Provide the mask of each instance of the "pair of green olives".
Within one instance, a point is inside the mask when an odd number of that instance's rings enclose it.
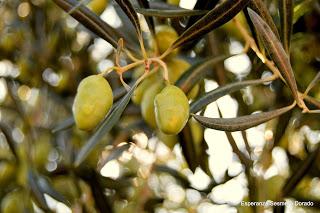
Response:
[[[112,90],[107,80],[103,76],[99,75],[92,75],[87,77],[81,81],[78,87],[76,96],[75,97],[72,109],[76,125],[80,130],[89,131],[93,130],[103,119],[112,107],[113,101],[113,97]]]
[[[175,135],[179,133],[185,125],[188,119],[189,115],[189,106],[188,99],[181,89],[175,86],[171,85],[165,86],[163,82],[159,82],[152,85],[144,95],[143,94],[141,105],[141,110],[142,116],[149,126],[153,128],[159,128],[162,133],[170,135]]]

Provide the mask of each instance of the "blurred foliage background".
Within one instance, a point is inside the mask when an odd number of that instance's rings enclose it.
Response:
[[[318,114],[304,114],[297,108],[268,122],[245,131],[226,134],[220,131],[205,129],[194,120],[190,120],[185,131],[176,137],[168,137],[152,129],[142,118],[139,106],[130,102],[116,126],[104,137],[81,166],[74,168],[73,163],[78,152],[87,141],[92,133],[78,130],[73,124],[72,113],[72,103],[79,83],[84,77],[98,73],[114,65],[115,52],[112,46],[73,18],[50,0],[1,0],[0,5],[0,188],[1,213],[34,212],[155,212],[159,213],[210,212],[256,212],[285,211],[281,208],[261,207],[242,207],[240,201],[291,200],[315,202],[313,207],[286,207],[286,212],[320,212],[320,157],[319,153],[320,121]],[[290,56],[299,89],[303,92],[320,70],[320,3],[315,0],[294,0],[293,29]],[[292,99],[289,89],[279,80],[260,85],[247,87],[224,97],[207,106],[206,114],[219,117],[218,105],[224,118],[250,114],[257,111],[268,111],[291,103]],[[270,71],[252,51],[229,58],[208,68],[205,76],[199,84],[199,96],[205,92],[232,82],[259,78],[270,75]],[[183,46],[175,57],[193,64],[205,58],[240,53],[246,44],[234,22],[230,21],[196,41]],[[135,51],[139,47],[134,28],[125,14],[115,2],[100,0],[101,5],[90,5],[92,10],[126,39]],[[158,17],[153,20],[158,25],[172,26],[180,36],[188,24],[188,17],[170,18]],[[115,100],[127,93],[115,72],[106,76],[113,89]],[[159,1],[149,2],[154,9],[179,10],[179,1]],[[254,163],[251,168],[243,165],[228,143],[232,139],[242,152]],[[265,0],[264,2],[277,26],[281,30],[277,1]],[[310,92],[308,106],[313,109],[319,108],[320,88],[317,84]],[[153,51],[149,41],[151,36],[144,18],[139,14],[147,50]],[[196,1],[180,1],[180,7],[192,9]],[[135,80],[134,72],[127,72],[124,76],[126,83]],[[242,11],[236,18],[250,31]],[[129,60],[124,57],[120,63],[127,64]],[[132,1],[134,6],[138,7],[137,1]]]

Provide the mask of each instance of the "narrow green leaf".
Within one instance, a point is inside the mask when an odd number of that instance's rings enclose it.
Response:
[[[217,88],[211,91],[206,93],[202,96],[200,97],[190,104],[190,111],[191,113],[195,113],[199,111],[209,104],[226,95],[232,93],[248,86],[251,86],[261,84],[267,81],[271,81],[268,79],[259,79],[255,80],[252,80],[242,81],[234,83],[231,83]]]
[[[155,25],[152,17],[146,17],[146,21],[148,25],[150,31],[152,35],[155,35]],[[137,0],[139,5],[141,5],[139,6],[146,9],[150,9],[150,5],[148,0]]]
[[[232,56],[217,56],[219,57],[204,59],[194,64],[185,72],[182,75],[177,81],[175,85],[181,88],[185,93],[189,92],[198,81],[200,81],[205,74],[208,69],[209,68],[223,61]]]
[[[115,0],[121,8],[127,15],[130,20],[135,27],[137,34],[140,38],[140,35],[142,38],[142,34],[139,19],[137,14],[134,8],[129,0]]]
[[[274,34],[268,25],[259,15],[249,8],[248,7],[248,12],[250,17],[256,28],[259,35],[262,39],[264,45],[270,55],[270,56],[277,66],[281,74],[286,81],[298,105],[303,106],[299,98],[297,86],[295,78],[290,62],[289,58],[280,42]]]
[[[218,4],[219,0],[197,0],[197,1],[193,9],[195,10],[199,9],[204,10],[211,10]],[[190,18],[188,22],[187,27],[188,29],[191,26],[202,17],[200,14],[199,16],[191,17]]]
[[[278,39],[280,39],[280,37],[276,26],[272,18],[272,17],[269,12],[267,7],[263,1],[264,0],[253,0],[249,2],[248,6],[252,9],[266,22]],[[279,0],[281,1],[283,0]]]
[[[53,128],[51,131],[53,132],[51,133],[54,133],[65,130],[71,128],[74,124],[75,122],[73,116],[70,117],[64,120],[59,123],[54,127]]]
[[[239,12],[243,9],[250,0],[227,0],[222,3],[218,6],[211,10],[205,15],[179,36],[179,38],[173,43],[171,48],[174,49],[186,43],[202,36],[222,25],[230,20]]]
[[[315,163],[317,159],[320,155],[320,148],[319,143],[317,147],[312,153],[311,152],[308,156],[292,174],[287,180],[282,190],[282,196],[284,196],[288,195],[296,188],[297,184],[301,181],[304,176],[308,174],[308,172]]]
[[[79,166],[85,159],[94,148],[101,140],[102,137],[109,132],[118,121],[129,102],[133,93],[134,89],[136,88],[138,84],[136,82],[131,88],[128,92],[120,101],[111,111],[96,131],[89,139],[87,143],[82,147],[76,158],[75,162],[75,166]]]
[[[171,9],[182,9],[178,6],[177,6],[170,4],[165,3],[167,2],[158,1],[150,1],[149,4],[151,9],[161,9],[159,10],[164,9],[164,10],[169,9],[167,10]]]
[[[17,153],[17,152],[14,139],[11,132],[12,132],[10,126],[9,127],[6,123],[0,122],[0,131],[2,132],[5,137],[9,147],[12,153],[15,157],[18,161],[19,159]]]
[[[121,36],[110,26],[102,20],[95,14],[90,10],[84,6],[80,5],[77,10],[76,10],[70,15],[90,30],[108,42],[114,47],[116,48],[117,46],[117,41]],[[67,12],[69,12],[72,8],[77,6],[78,2],[74,0],[53,0],[57,5]]]
[[[137,12],[142,14],[145,16],[151,16],[165,18],[176,18],[188,16],[194,16],[206,14],[209,11],[203,10],[192,10],[182,9],[166,10],[152,9],[136,8],[136,10]]]
[[[56,200],[63,203],[68,206],[71,206],[71,203],[62,195],[53,188],[46,178],[39,176],[38,177],[37,181],[38,183],[39,188],[40,186],[41,191],[47,194]]]
[[[47,204],[45,199],[44,194],[39,186],[37,180],[37,176],[32,172],[34,171],[28,170],[28,183],[31,190],[33,196],[36,202],[39,206],[41,209],[45,210],[49,210],[49,208]]]
[[[290,49],[290,43],[292,30],[293,22],[293,4],[294,6],[293,0],[279,0],[279,10],[280,18],[281,34],[281,38],[284,48],[288,55],[289,55]]]
[[[258,125],[266,122],[278,116],[287,112],[292,109],[295,105],[295,103],[292,105],[275,110],[267,112],[263,112],[244,116],[233,118],[211,118],[205,117],[198,115],[193,114],[192,116],[196,119],[199,123],[208,128],[225,131],[229,131],[231,132],[244,130]]]

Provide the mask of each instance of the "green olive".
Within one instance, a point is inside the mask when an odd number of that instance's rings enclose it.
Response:
[[[15,175],[15,167],[13,163],[5,162],[0,162],[0,186],[4,186],[10,182]]]
[[[186,96],[181,89],[175,86],[171,85],[167,86],[155,97],[154,102],[155,109],[156,123],[158,127],[163,133],[171,135],[175,135],[179,133],[183,128],[188,120],[189,116],[189,104],[188,100]]]
[[[141,103],[143,96],[145,93],[149,88],[152,85],[156,82],[158,77],[159,77],[158,73],[150,73],[140,84],[135,90],[132,97],[132,101],[136,104],[138,105],[141,104]]]
[[[191,133],[194,144],[195,150],[196,148],[196,152],[199,156],[201,153],[201,142],[203,141],[204,133],[203,127],[194,119],[193,118],[188,121],[191,129]]]
[[[34,163],[38,170],[45,169],[46,165],[48,161],[48,157],[52,147],[50,141],[40,140],[42,141],[37,141],[33,147],[33,159]]]
[[[173,5],[179,6],[180,0],[167,0],[167,3]]]
[[[199,84],[197,84],[188,92],[187,96],[189,100],[193,100],[194,99],[198,96],[200,88]]]
[[[52,181],[52,185],[55,190],[56,190],[68,200],[72,202],[72,201],[78,197],[78,194],[77,187],[72,178],[67,176],[56,176]]]
[[[156,26],[155,31],[156,29],[156,40],[159,50],[160,54],[164,53],[178,37],[178,35],[174,28],[171,27],[167,25],[158,25],[160,26]],[[175,55],[177,53],[177,49],[175,49],[171,54]],[[151,46],[153,46],[152,43]]]
[[[155,128],[157,127],[156,122],[154,108],[154,100],[157,94],[161,91],[164,86],[163,82],[161,81],[162,82],[157,82],[150,87],[145,93],[142,98],[141,105],[141,110],[142,116],[147,123],[148,124],[153,128]]]
[[[168,135],[160,131],[157,131],[157,136],[166,146],[172,150],[175,145],[179,142],[178,139],[179,138],[175,135]]]
[[[24,191],[20,190],[15,190],[17,191],[13,191],[8,194],[2,199],[1,206],[1,212],[4,213],[16,213],[33,212],[31,201]]]
[[[108,0],[91,0],[89,4],[88,5],[88,6],[93,12],[97,14],[101,14],[104,11],[108,4]]]
[[[99,123],[103,119],[110,109],[113,103],[113,97],[112,90],[107,80],[102,77],[103,76],[97,75],[93,75],[86,78],[81,81],[78,87],[76,96],[73,105],[73,113],[76,124],[78,128],[82,130],[89,131],[95,128]]]

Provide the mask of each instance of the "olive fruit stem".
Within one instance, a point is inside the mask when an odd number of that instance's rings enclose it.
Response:
[[[126,49],[124,50],[126,54],[129,58],[131,60],[134,62],[137,62],[141,60],[137,58],[128,50]]]
[[[169,78],[168,71],[166,64],[159,58],[151,58],[150,60],[157,63],[162,67],[163,67],[164,71],[163,76],[165,81],[168,82],[169,82]]]

